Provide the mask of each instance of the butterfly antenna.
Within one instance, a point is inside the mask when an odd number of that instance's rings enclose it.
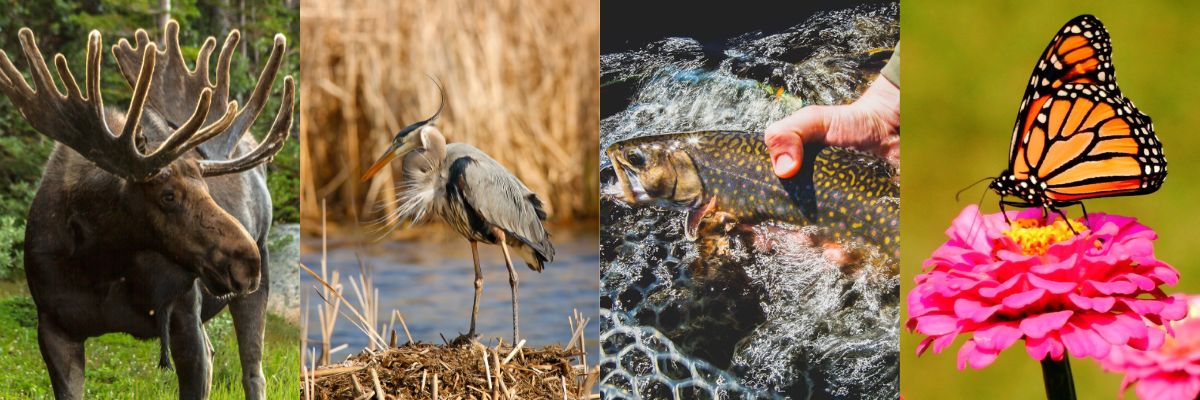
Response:
[[[982,224],[981,220],[983,212],[980,209],[975,216],[968,231],[969,232],[968,237],[974,237],[976,228],[981,228]],[[984,200],[989,192],[985,190],[981,194],[980,198],[976,204],[978,205],[982,205]],[[972,186],[979,183],[977,182],[971,185]],[[958,196],[956,194],[956,202]],[[961,189],[959,193],[963,192]]]
[[[962,193],[979,184],[987,181],[997,179],[993,177],[985,177],[961,189],[956,193],[955,198],[956,202],[958,202]],[[981,199],[982,202],[982,196]]]

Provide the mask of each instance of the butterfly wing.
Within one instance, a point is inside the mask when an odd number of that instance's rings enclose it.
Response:
[[[1017,148],[1028,132],[1038,112],[1048,100],[1047,95],[1052,94],[1067,84],[1092,84],[1102,87],[1109,93],[1120,94],[1115,78],[1115,70],[1111,62],[1111,42],[1107,31],[1098,19],[1090,15],[1081,15],[1066,23],[1051,41],[1036,64],[1023,97],[1020,110],[1015,124],[1010,147],[1010,166],[1015,166]]]
[[[1085,14],[1067,23],[1054,38],[1035,67],[1019,111],[1010,153],[1010,170],[1018,180],[1033,179],[1043,186],[1046,197],[1059,203],[1089,198],[1152,193],[1160,187],[1166,175],[1166,161],[1149,117],[1142,113],[1119,91],[1111,61],[1111,44],[1106,29],[1095,17]]]
[[[1047,101],[1035,114],[1024,145],[1017,148],[1017,164],[1027,168],[1026,176],[1033,175],[1037,182],[1043,183],[1046,196],[1057,202],[1068,202],[1088,198],[1152,193],[1160,187],[1167,173],[1165,158],[1149,117],[1138,110],[1130,100],[1092,84],[1066,84],[1056,92],[1046,97]]]

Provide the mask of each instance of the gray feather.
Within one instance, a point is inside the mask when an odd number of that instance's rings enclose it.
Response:
[[[454,160],[467,157],[473,160],[466,168],[462,175],[463,183],[463,195],[467,203],[488,223],[504,230],[531,248],[547,261],[552,261],[555,251],[543,223],[545,215],[541,208],[541,201],[536,201],[536,195],[506,169],[484,152],[467,144],[453,143],[447,146],[445,160]],[[455,210],[456,215],[462,211]]]

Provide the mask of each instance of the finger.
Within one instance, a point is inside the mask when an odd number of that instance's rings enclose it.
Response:
[[[831,113],[836,112],[836,106],[808,106],[798,110],[790,115],[769,125],[765,131],[765,135],[770,135],[789,132],[799,136],[804,143],[825,143]]]
[[[770,155],[775,174],[779,177],[784,179],[791,178],[800,168],[800,160],[802,160],[803,148],[803,142],[799,135],[786,130],[768,130],[764,136],[764,140],[767,145]]]
[[[803,157],[803,143],[816,143],[824,141],[825,124],[822,116],[823,108],[808,107],[800,110],[785,118],[771,124],[764,132],[764,140],[768,147],[775,174],[779,177],[785,179],[791,178],[799,171]]]

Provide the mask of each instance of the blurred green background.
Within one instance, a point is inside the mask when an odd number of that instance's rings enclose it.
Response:
[[[1079,14],[1094,14],[1106,25],[1112,37],[1117,80],[1125,95],[1153,120],[1171,167],[1169,177],[1161,190],[1151,195],[1087,201],[1089,211],[1132,215],[1158,232],[1157,255],[1181,270],[1181,282],[1167,292],[1200,292],[1200,246],[1196,246],[1193,228],[1200,226],[1200,215],[1196,209],[1200,185],[1200,97],[1195,77],[1200,70],[1200,29],[1200,2],[1030,2],[906,1],[901,2],[904,51],[902,101],[903,148],[902,219],[903,231],[902,290],[906,297],[923,262],[945,239],[944,232],[958,212],[988,190],[983,183],[964,192],[960,201],[955,201],[955,192],[984,177],[995,176],[1006,167],[1009,142],[1018,107],[1034,64],[1059,27]],[[965,340],[964,336],[942,353],[915,357],[915,347],[923,337],[904,330],[901,336],[902,353],[901,392],[908,399],[1003,399],[1044,398],[1040,365],[1025,353],[1023,341],[1006,350],[994,364],[982,370],[956,370],[956,351]],[[1079,399],[1116,398],[1122,376],[1103,372],[1093,360],[1071,358]],[[988,192],[982,207],[985,212],[998,212],[996,194]],[[1076,206],[1068,210],[1073,217],[1081,214]]]

